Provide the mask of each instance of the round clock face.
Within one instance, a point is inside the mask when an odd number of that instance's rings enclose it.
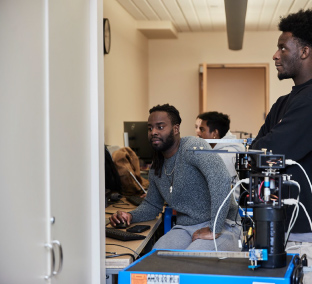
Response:
[[[103,33],[104,41],[104,54],[108,54],[110,51],[111,43],[111,39],[110,24],[108,19],[106,18],[104,18],[103,23],[103,29],[104,35]]]

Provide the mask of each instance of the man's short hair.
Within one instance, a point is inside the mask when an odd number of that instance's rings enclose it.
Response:
[[[155,106],[149,110],[149,112],[150,114],[156,111],[162,111],[167,112],[169,117],[172,124],[172,125],[181,124],[182,120],[180,116],[179,112],[175,107],[168,104],[163,104],[165,105],[159,105]]]
[[[291,32],[294,37],[299,41],[299,44],[303,45],[307,45],[311,47],[312,47],[312,10],[310,9],[305,10],[301,9],[296,13],[292,13],[287,16],[283,17],[281,17],[281,19],[278,25],[279,30],[283,32]]]
[[[229,129],[230,125],[230,120],[228,115],[214,111],[212,112],[207,112],[199,114],[197,118],[204,120],[202,121],[207,121],[207,125],[209,128],[210,132],[211,132],[217,129],[219,132],[220,138],[222,138],[225,136]]]

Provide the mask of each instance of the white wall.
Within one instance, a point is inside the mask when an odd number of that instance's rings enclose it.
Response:
[[[146,120],[148,116],[148,110],[155,105],[166,103],[173,104],[180,111],[182,119],[181,132],[182,136],[194,135],[194,123],[199,110],[198,66],[202,63],[212,64],[251,63],[270,63],[269,85],[270,107],[279,96],[289,92],[293,84],[292,80],[279,81],[272,57],[277,48],[277,42],[280,32],[246,32],[244,38],[243,49],[239,51],[232,51],[228,49],[226,32],[194,33],[178,33],[178,39],[164,40],[149,40],[136,30],[136,22],[123,8],[116,0],[104,0],[104,16],[110,19],[112,32],[112,46],[111,53],[104,56],[105,104],[105,143],[107,144],[123,146],[123,121],[130,120]],[[242,111],[247,106],[243,104]]]
[[[110,53],[104,56],[104,67],[105,119],[105,144],[123,146],[123,121],[143,121],[147,120],[148,112],[148,41],[142,33],[136,30],[136,21],[114,0],[104,0],[104,17],[109,19],[111,27],[112,40]]]
[[[200,63],[215,64],[229,64],[236,63],[240,64],[253,63],[270,63],[269,78],[269,85],[270,107],[280,95],[283,95],[289,92],[293,84],[292,80],[279,81],[272,57],[277,48],[277,42],[280,32],[246,32],[244,38],[243,49],[239,51],[232,51],[228,49],[226,33],[222,32],[216,32],[212,33],[179,33],[178,39],[166,40],[149,40],[149,108],[157,104],[169,103],[177,107],[182,118],[181,132],[181,136],[194,135],[194,123],[199,111],[199,75],[198,71]],[[242,106],[242,112],[246,106],[245,102]]]

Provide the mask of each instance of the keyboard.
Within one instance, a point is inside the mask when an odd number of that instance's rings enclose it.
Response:
[[[111,237],[109,238],[117,239],[123,241],[137,240],[141,240],[146,238],[145,236],[134,233],[129,232],[120,230],[121,229],[107,228],[106,229],[106,237]]]
[[[144,198],[139,197],[141,196],[126,196],[126,200],[133,204],[134,205],[139,206],[142,202],[144,199]]]

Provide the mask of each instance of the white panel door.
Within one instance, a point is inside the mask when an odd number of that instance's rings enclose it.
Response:
[[[91,186],[91,164],[90,155],[91,151],[90,108],[90,63],[89,48],[90,42],[89,37],[89,13],[84,12],[89,10],[89,1],[85,0],[66,1],[60,0],[49,1],[49,67],[50,89],[49,99],[50,113],[50,146],[51,214],[55,219],[55,223],[52,227],[51,234],[53,240],[59,240],[62,244],[64,256],[63,268],[60,274],[55,276],[52,280],[58,280],[57,283],[91,283],[91,202],[90,198]]]
[[[100,270],[92,271],[94,265],[98,265],[100,260],[99,219],[99,185],[96,185],[95,173],[99,179],[100,173],[100,160],[104,165],[104,153],[99,160],[99,148],[105,144],[99,141],[99,129],[94,130],[97,126],[99,118],[98,113],[99,104],[93,101],[99,96],[96,88],[97,84],[90,75],[98,76],[96,70],[91,70],[98,66],[94,63],[91,55],[98,52],[96,41],[91,39],[92,28],[91,2],[96,5],[96,1],[84,0],[74,0],[70,1],[58,0],[49,1],[48,11],[49,19],[49,92],[50,178],[51,216],[55,218],[55,222],[51,228],[51,239],[59,241],[62,245],[64,258],[62,271],[52,278],[52,283],[73,283],[77,284],[94,283],[100,281]],[[91,249],[93,245],[97,245],[97,252]],[[91,199],[93,194],[97,195],[95,199]],[[56,271],[59,266],[56,262]],[[103,62],[103,56],[99,59]],[[95,220],[96,226],[92,225]],[[93,152],[98,158],[94,157]]]
[[[44,38],[44,1],[22,1],[0,0],[0,35],[1,39],[0,52],[0,161],[0,222],[1,226],[0,249],[0,283],[11,284],[21,283],[26,284],[45,283],[44,277],[48,267],[48,250],[44,248],[47,237],[48,226],[47,201],[47,174],[45,119],[45,105],[46,95],[45,91]]]
[[[30,0],[26,1],[0,0],[0,7],[0,134],[0,186],[1,192],[0,205],[1,239],[0,283],[12,284],[63,283],[83,283],[100,284],[100,227],[99,204],[104,203],[100,190],[104,183],[104,146],[103,106],[97,102],[103,100],[103,66],[102,57],[103,47],[99,44],[100,30],[102,26],[102,4],[100,0],[78,0],[54,1]],[[62,244],[64,259],[62,271],[45,281],[44,277],[51,272],[51,254],[44,244],[57,240]],[[59,263],[56,249],[56,272]],[[55,224],[50,223],[50,217],[55,217]]]

